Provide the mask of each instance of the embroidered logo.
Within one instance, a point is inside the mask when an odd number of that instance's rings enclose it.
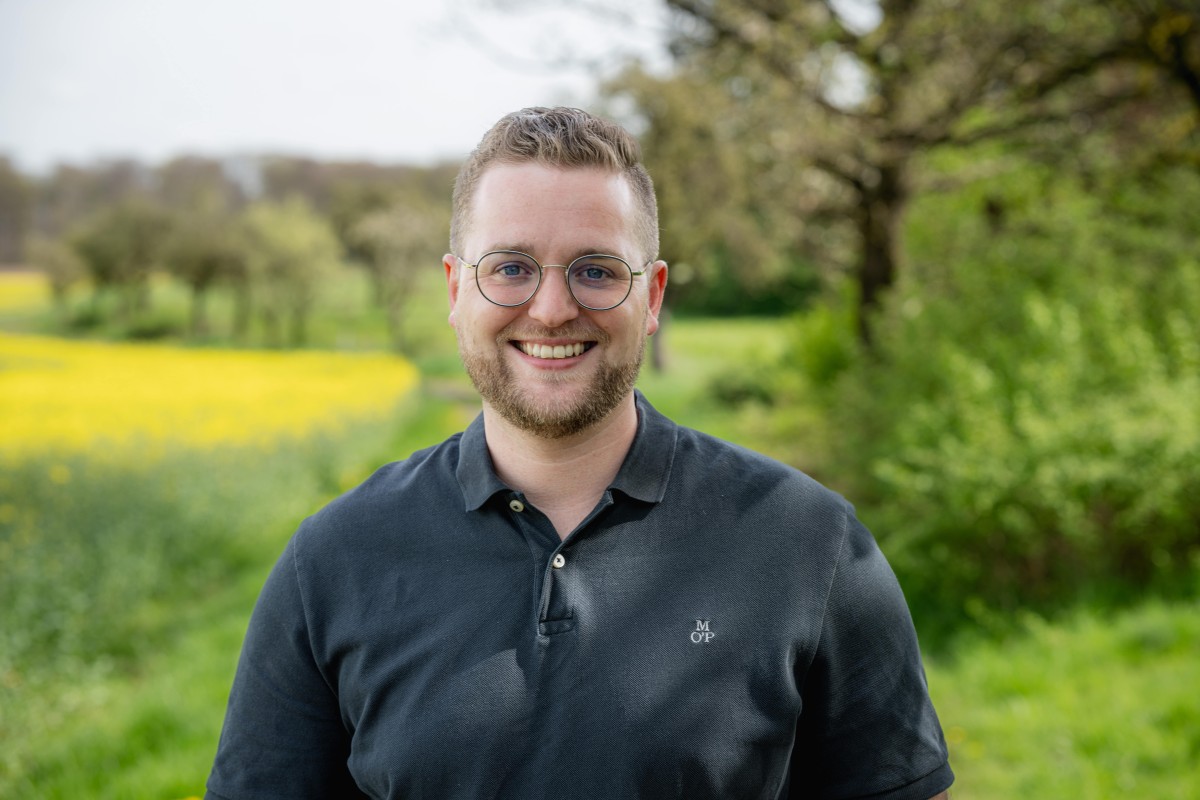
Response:
[[[710,620],[697,619],[695,628],[690,634],[690,638],[693,643],[708,643],[714,638],[715,634],[710,628]]]

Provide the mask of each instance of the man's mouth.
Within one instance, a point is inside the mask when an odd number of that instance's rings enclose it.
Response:
[[[532,357],[542,359],[563,359],[578,356],[594,346],[595,342],[578,342],[563,344],[548,345],[522,341],[513,342],[522,352]]]

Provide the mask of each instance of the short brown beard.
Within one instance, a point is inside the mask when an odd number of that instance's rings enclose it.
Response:
[[[466,353],[459,341],[459,355],[478,393],[506,420],[520,429],[547,439],[560,439],[578,434],[607,417],[632,391],[636,383],[644,356],[645,342],[643,337],[633,360],[619,365],[602,364],[583,399],[573,407],[561,411],[532,407],[520,391],[507,361],[502,358],[489,358],[477,353]],[[505,331],[496,340],[498,348],[511,347],[512,336]]]

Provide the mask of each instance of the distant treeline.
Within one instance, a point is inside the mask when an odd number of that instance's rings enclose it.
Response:
[[[224,334],[242,340],[256,317],[266,344],[302,346],[307,341],[307,324],[322,279],[347,260],[366,269],[375,288],[374,297],[385,313],[394,346],[404,349],[400,313],[418,263],[436,262],[446,244],[450,195],[456,164],[426,167],[327,162],[283,157],[213,159],[186,156],[153,168],[127,159],[83,167],[61,166],[44,178],[23,177],[5,159],[0,161],[0,262],[26,264],[46,272],[61,310],[66,314],[68,294],[79,284],[89,285],[93,302],[83,311],[75,310],[69,324],[85,328],[107,315],[127,321],[146,316],[152,276],[163,273],[187,285],[192,295],[188,333],[205,337],[210,331],[208,296],[214,290],[224,290],[233,297],[232,329]],[[154,335],[153,325],[138,323],[128,329],[132,335]]]

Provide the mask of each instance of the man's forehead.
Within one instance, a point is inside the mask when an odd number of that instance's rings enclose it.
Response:
[[[585,182],[608,183],[621,186],[625,192],[632,193],[632,188],[622,172],[598,166],[569,166],[550,164],[538,161],[500,161],[489,165],[480,173],[478,185],[480,190],[486,186],[494,186],[517,182]]]
[[[548,230],[564,235],[568,230],[579,239],[571,244],[580,248],[579,255],[611,251],[614,238],[625,238],[631,234],[637,209],[629,182],[619,173],[597,168],[560,168],[529,162],[520,164],[496,164],[482,174],[468,216],[467,236],[478,246],[493,249],[512,249],[535,254],[529,249],[545,238]]]

